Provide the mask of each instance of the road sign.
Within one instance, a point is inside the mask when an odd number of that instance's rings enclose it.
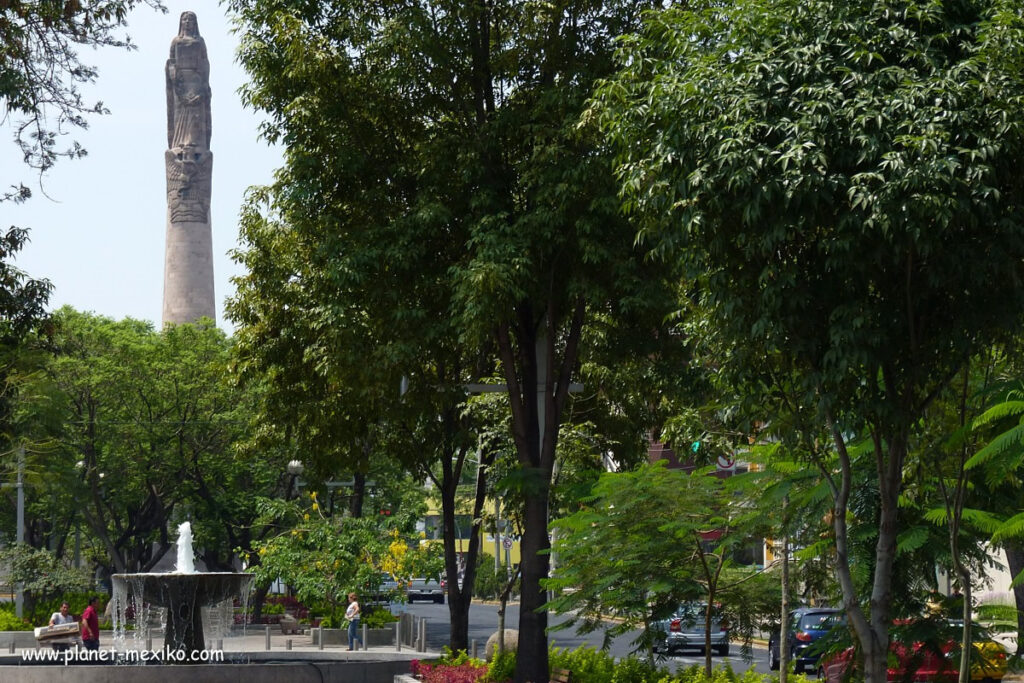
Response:
[[[505,549],[511,549],[513,545],[513,541],[509,536],[508,538],[507,536],[503,538],[502,544]]]

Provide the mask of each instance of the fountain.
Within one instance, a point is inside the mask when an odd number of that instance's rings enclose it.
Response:
[[[233,624],[233,598],[246,595],[253,579],[250,574],[197,572],[194,566],[191,527],[186,523],[179,528],[176,571],[163,573],[118,574],[113,576],[114,647],[92,652],[76,649],[61,652],[39,649],[33,637],[29,654],[50,653],[57,658],[14,655],[13,639],[9,655],[0,654],[0,681],[16,680],[20,683],[52,683],[56,680],[80,683],[137,683],[140,673],[151,683],[238,683],[274,683],[283,679],[295,683],[321,683],[326,680],[356,680],[368,683],[390,683],[397,675],[409,672],[409,660],[422,658],[424,654],[407,649],[403,652],[359,652],[314,650],[305,637],[302,649],[293,651],[290,639],[271,648],[271,628],[264,625],[258,639],[265,648],[256,649],[243,637],[227,658],[220,646],[217,653],[205,650],[206,642],[222,637]],[[151,623],[161,611],[166,608],[164,650],[153,651],[149,636]],[[142,672],[129,664],[154,664]],[[220,621],[224,634],[213,633],[215,622]],[[219,603],[222,609],[211,612],[209,606]],[[129,615],[135,630],[126,630]],[[126,642],[129,633],[133,643]]]
[[[136,638],[141,638],[148,629],[152,606],[166,608],[166,621],[164,647],[169,651],[199,652],[206,649],[203,622],[203,609],[247,594],[253,578],[251,574],[224,572],[196,572],[194,565],[191,524],[186,521],[179,526],[175,572],[161,573],[113,574],[113,592],[115,628],[122,635],[127,622],[126,613],[130,608],[134,613],[133,620],[136,626]]]

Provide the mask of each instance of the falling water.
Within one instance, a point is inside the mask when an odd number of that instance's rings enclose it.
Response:
[[[173,573],[114,574],[112,604],[115,629],[114,640],[118,650],[151,648],[153,631],[164,631],[164,645],[172,650],[187,649],[203,649],[217,640],[230,636],[234,620],[234,599],[241,597],[243,604],[243,614],[247,613],[247,601],[253,575],[243,573],[221,572],[197,572],[194,565],[192,529],[188,521],[179,526],[176,567]]]
[[[179,532],[177,543],[177,550],[176,573],[195,573],[194,560],[192,544],[192,532],[190,522],[187,521],[180,524],[178,528]]]

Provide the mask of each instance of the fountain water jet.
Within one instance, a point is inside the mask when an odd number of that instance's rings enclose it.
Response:
[[[116,631],[122,639],[127,624],[126,613],[130,607],[134,612],[137,639],[143,638],[148,631],[151,605],[166,608],[165,649],[190,653],[205,650],[202,609],[247,594],[253,579],[251,574],[223,572],[195,572],[190,523],[184,522],[179,528],[176,571],[172,573],[113,574],[113,611]]]

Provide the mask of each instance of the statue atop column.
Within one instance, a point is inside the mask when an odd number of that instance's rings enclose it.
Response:
[[[167,131],[168,149],[164,152],[168,202],[164,281],[163,322],[178,324],[194,322],[204,317],[215,318],[215,306],[210,212],[212,180],[210,69],[205,40],[200,36],[196,14],[187,10],[181,14],[177,36],[172,39],[165,69],[167,108]]]
[[[186,11],[180,16],[179,33],[171,42],[169,58],[166,65],[166,84],[168,131],[168,149],[165,155],[167,169],[168,195],[171,222],[205,222],[208,218],[212,172],[212,157],[210,153],[211,121],[209,74],[209,63],[205,42],[199,33],[197,17],[194,12]]]

